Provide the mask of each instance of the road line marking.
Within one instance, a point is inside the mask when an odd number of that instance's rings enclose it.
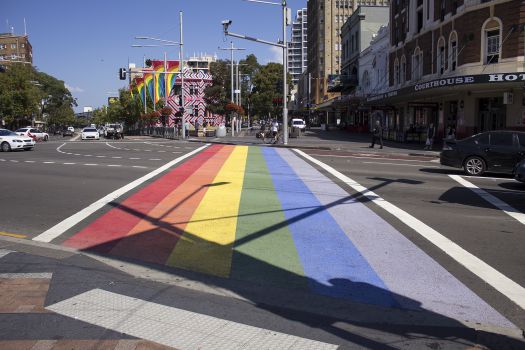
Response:
[[[115,156],[110,158],[114,159],[122,159],[122,157],[118,156]]]
[[[129,158],[129,160],[139,160],[142,158],[138,158],[134,157],[136,158]]]
[[[104,158],[107,156],[99,155],[95,157],[99,158]]]
[[[139,168],[144,169],[148,167],[144,166],[131,166],[134,168]]]
[[[317,165],[369,199],[369,200],[385,210],[432,243],[456,261],[490,285],[515,303],[523,309],[525,309],[525,288],[504,275],[477,257],[465,250],[460,246],[410,214],[387,201],[373,192],[333,168],[297,149],[292,149],[297,153]]]
[[[520,222],[521,224],[525,225],[525,214],[514,208],[491,194],[480,188],[463,178],[457,175],[449,175],[449,177],[456,181],[460,184],[469,189],[478,195],[483,199],[513,218]]]
[[[516,180],[511,178],[507,178],[499,177],[501,178],[495,177],[475,176],[466,176],[466,178],[470,178],[481,179],[497,181],[506,181],[519,182]]]
[[[159,161],[162,159],[148,159],[151,161]]]
[[[86,163],[82,165],[89,166],[98,166],[99,164],[90,163]]]
[[[116,149],[120,149],[120,148],[110,145],[107,141],[105,144],[110,147]]]
[[[74,226],[101,208],[150,179],[167,170],[176,164],[200,152],[209,146],[209,143],[173,160],[132,182],[114,191],[69,217],[35,237],[32,239],[36,241],[49,242],[61,235],[66,231]]]
[[[4,249],[0,249],[0,258],[2,258],[9,254],[10,253],[14,252],[13,251]]]
[[[416,162],[428,163],[432,161],[426,160],[419,160],[407,159],[393,158],[377,156],[351,156],[337,155],[317,154],[309,154],[312,156],[324,157],[337,158],[346,158],[367,159],[381,159],[397,161]]]
[[[25,238],[28,236],[23,234],[18,234],[14,233],[4,232],[0,231],[0,235],[2,236],[6,236],[18,238]]]
[[[81,154],[72,154],[76,156],[81,156]]]
[[[17,160],[10,160],[10,162],[16,163],[20,162]]]
[[[47,164],[55,164],[55,162],[53,161],[45,161],[42,163]]]
[[[74,165],[77,163],[72,162],[69,162],[65,163],[62,164],[66,165]]]
[[[171,153],[175,154],[179,154],[183,152],[179,151],[174,151]]]
[[[27,163],[35,163],[35,161],[29,160],[24,161]]]
[[[86,155],[83,156],[87,157],[92,157],[92,155],[88,155],[90,154]]]
[[[0,278],[7,279],[18,279],[22,278],[33,279],[35,278],[40,279],[51,279],[52,277],[52,273],[0,273]]]
[[[363,164],[373,164],[388,165],[407,166],[418,167],[422,167],[422,165],[416,164],[409,164],[395,163],[377,162],[363,162]],[[423,166],[426,168],[430,168],[430,167],[434,168],[438,168],[438,166]]]
[[[237,349],[241,348],[252,349],[266,349],[270,348],[289,349],[302,349],[335,350],[339,346],[271,330],[247,325],[174,307],[168,306],[99,289],[94,289],[46,307],[47,310],[91,324],[95,325],[178,349]]]
[[[56,151],[60,153],[65,153],[65,152],[60,150],[62,147],[66,145],[66,143],[63,143],[63,144],[56,148]]]
[[[119,165],[111,164],[106,166],[110,167],[120,167],[123,165]]]
[[[0,161],[6,162],[5,161],[7,160],[3,159],[0,159]]]

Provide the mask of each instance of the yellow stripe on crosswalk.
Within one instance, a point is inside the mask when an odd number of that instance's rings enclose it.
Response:
[[[204,197],[186,227],[185,232],[177,244],[167,263],[169,265],[206,273],[223,277],[229,277],[231,266],[232,249],[235,238],[239,206],[244,179],[245,167],[249,148],[245,146],[235,146],[235,148],[218,173],[213,182],[213,186],[209,187]]]

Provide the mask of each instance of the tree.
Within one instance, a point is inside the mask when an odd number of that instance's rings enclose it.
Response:
[[[251,96],[252,108],[253,113],[261,117],[269,115],[276,117],[282,114],[282,103],[277,104],[273,103],[280,98],[282,102],[283,93],[279,83],[280,81],[282,85],[283,65],[276,63],[269,63],[266,65],[261,67],[255,75],[253,79],[253,87]],[[291,83],[291,78],[289,73],[287,77],[289,87]]]
[[[204,90],[204,99],[207,105],[208,111],[215,114],[225,114],[225,105],[231,100],[227,96],[227,92],[231,85],[229,82],[230,79],[228,74],[229,70],[227,61],[223,60],[219,60],[210,64],[210,73],[212,76],[212,85],[208,87]]]

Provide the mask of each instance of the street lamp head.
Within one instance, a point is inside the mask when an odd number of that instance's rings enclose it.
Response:
[[[223,20],[222,23],[223,29],[225,34],[226,32],[227,34],[229,26],[233,23],[232,22],[231,20]]]

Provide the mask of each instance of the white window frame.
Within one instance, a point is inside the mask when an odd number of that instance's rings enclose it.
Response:
[[[482,60],[481,63],[485,65],[488,64],[496,64],[501,61],[501,57],[502,51],[501,53],[502,44],[501,46],[502,38],[502,29],[503,27],[502,22],[498,17],[493,17],[487,19],[483,24],[481,30],[482,38],[481,56]],[[495,50],[494,53],[491,57],[497,56],[498,60],[496,62],[492,61],[489,63],[490,59],[488,49],[489,44],[489,40],[488,33],[494,31],[498,31],[497,42],[497,54]],[[491,21],[496,21],[499,25],[496,27],[487,28],[487,26]]]
[[[437,53],[437,74],[439,75],[443,75],[446,71],[446,56],[445,45],[445,41],[444,37],[440,37],[438,41],[436,55]]]
[[[412,75],[411,73],[412,80],[416,81],[421,79],[422,77],[423,57],[423,53],[419,47],[414,48],[414,53],[412,56]]]
[[[400,76],[399,67],[399,61],[397,57],[396,58],[394,62],[394,86],[398,86],[399,84],[399,74]]]
[[[452,31],[450,34],[449,39],[449,47],[448,62],[449,60],[448,67],[448,71],[456,71],[458,64],[457,66],[458,52],[458,39],[456,31]],[[453,46],[453,43],[455,43],[455,46]]]
[[[400,84],[404,84],[406,81],[406,58],[404,54],[401,58],[400,63]]]

